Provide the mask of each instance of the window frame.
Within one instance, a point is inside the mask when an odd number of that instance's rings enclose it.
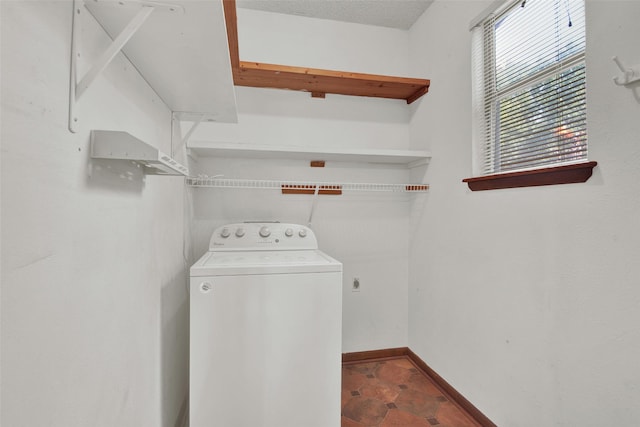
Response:
[[[560,184],[586,182],[592,174],[593,169],[598,163],[585,158],[574,162],[564,162],[525,169],[488,173],[484,169],[484,155],[487,143],[484,135],[480,136],[486,129],[495,114],[493,108],[490,117],[483,108],[482,113],[475,116],[473,140],[474,164],[474,172],[478,176],[462,179],[472,191]],[[475,55],[481,55],[480,65],[482,74],[474,77],[482,79],[480,101],[474,99],[474,102],[480,102],[484,104],[484,99],[486,79],[495,79],[495,64],[488,71],[484,62],[486,55],[484,45],[487,41],[483,34],[478,41],[473,42],[483,44],[480,48],[474,47],[474,64],[478,59]],[[494,10],[485,11],[484,16],[473,21],[471,27],[472,31],[475,27],[484,27],[486,22],[495,22],[494,18],[508,13],[522,1],[508,0],[494,5]],[[577,55],[573,55],[568,63],[572,66],[583,63],[586,71],[586,45],[584,51]],[[547,68],[534,76],[523,80],[538,81],[545,75],[552,75],[554,71]],[[491,37],[488,41],[495,46],[495,28],[491,28]],[[526,86],[522,81],[513,86],[520,88]],[[478,91],[474,86],[474,98],[478,96]],[[568,69],[566,62],[562,69]],[[508,91],[514,91],[513,87],[509,87]],[[583,113],[587,113],[587,104]],[[586,73],[584,78],[586,84]]]

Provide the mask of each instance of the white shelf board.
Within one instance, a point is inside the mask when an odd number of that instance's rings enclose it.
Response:
[[[219,122],[238,122],[232,74],[222,2],[218,0],[168,0],[157,5],[149,17],[123,48],[123,52],[145,79],[172,111],[187,118],[194,113],[200,116],[205,115],[207,120]],[[85,0],[85,6],[110,36],[114,39],[142,7],[154,6],[154,2],[124,0],[120,1],[100,0]],[[172,13],[168,10],[171,5],[177,6]]]
[[[365,149],[318,148],[283,146],[270,146],[249,144],[206,142],[208,141],[189,141],[187,147],[199,157],[245,158],[266,159],[285,159],[306,160],[310,161],[317,160],[362,163],[371,163],[403,165],[407,167],[413,167],[428,164],[432,154],[427,151],[405,150]]]

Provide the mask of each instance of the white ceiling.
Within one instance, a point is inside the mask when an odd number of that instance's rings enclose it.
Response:
[[[413,24],[427,8],[433,0],[237,0],[237,7],[272,12],[363,24],[395,28],[406,30],[410,28]]]

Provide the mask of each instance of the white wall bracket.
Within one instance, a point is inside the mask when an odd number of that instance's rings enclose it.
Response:
[[[620,86],[625,86],[635,82],[640,81],[640,65],[636,65],[632,67],[625,67],[623,63],[619,59],[616,55],[612,59],[616,64],[623,74],[622,76],[617,76],[613,78],[614,83]]]
[[[111,62],[131,38],[141,27],[154,10],[158,8],[173,12],[179,11],[184,12],[183,7],[147,1],[126,1],[93,0],[93,3],[99,3],[112,7],[128,7],[135,6],[140,8],[135,15],[108,47],[92,65],[78,83],[78,59],[80,55],[80,16],[87,12],[82,0],[74,0],[73,5],[70,80],[69,127],[70,131],[75,133],[78,129],[78,123],[77,104],[84,93]]]
[[[176,144],[175,148],[172,140],[172,156],[181,151],[183,147],[187,145],[187,143],[191,136],[198,127],[202,122],[207,120],[208,116],[207,114],[202,114],[198,115],[192,115],[192,125],[183,137],[181,134],[181,127],[176,127],[179,129],[180,141]],[[176,122],[180,122],[180,116],[174,112],[172,116],[173,125],[175,126]],[[172,139],[174,135],[175,135],[172,131]]]
[[[188,169],[150,144],[143,141],[126,132],[119,131],[99,130],[91,130],[91,157],[95,159],[129,160],[144,166],[145,173],[157,175],[174,175],[189,176]]]

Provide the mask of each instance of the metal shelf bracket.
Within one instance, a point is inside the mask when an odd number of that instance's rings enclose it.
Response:
[[[69,128],[71,132],[77,132],[79,119],[77,112],[77,104],[84,93],[111,62],[131,38],[142,26],[154,10],[161,9],[171,12],[180,12],[184,13],[184,9],[180,6],[159,3],[148,1],[127,1],[93,0],[92,3],[106,5],[113,7],[126,7],[135,6],[140,7],[134,16],[110,45],[91,66],[78,83],[77,65],[81,54],[79,44],[80,40],[80,25],[81,15],[88,12],[86,8],[81,6],[86,2],[79,0],[73,0],[73,7],[71,49],[69,112]]]

